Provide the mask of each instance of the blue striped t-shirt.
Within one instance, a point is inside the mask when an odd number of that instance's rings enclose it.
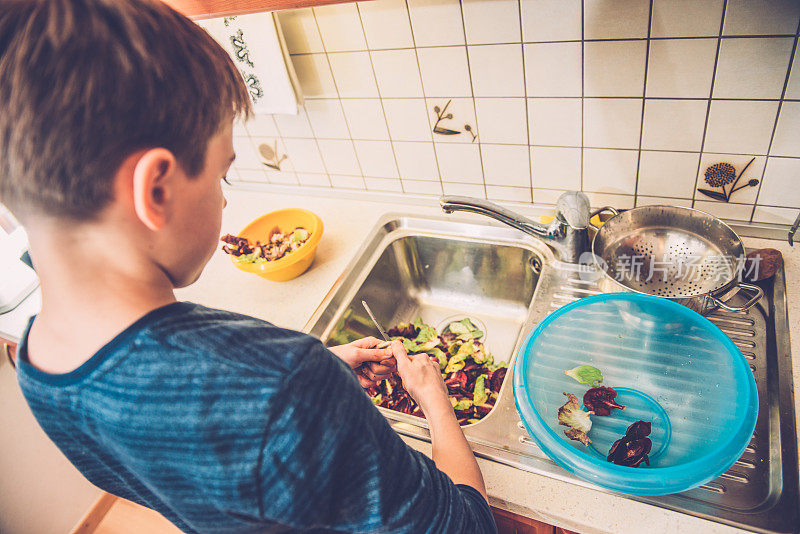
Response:
[[[406,446],[363,392],[352,370],[314,338],[250,317],[180,301],[151,311],[122,332],[78,368],[66,374],[49,374],[32,367],[26,353],[27,330],[18,353],[18,380],[32,411],[46,433],[85,477],[102,489],[160,512],[183,531],[194,533],[246,533],[302,531],[337,532],[479,533],[497,531],[487,503],[474,488],[454,484],[428,457]]]

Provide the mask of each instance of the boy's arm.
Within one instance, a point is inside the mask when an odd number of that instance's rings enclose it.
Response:
[[[442,379],[438,363],[434,363],[426,354],[408,355],[400,341],[394,341],[392,345],[393,353],[397,361],[397,367],[405,388],[419,404],[428,422],[431,434],[433,460],[438,468],[445,473],[457,484],[467,485],[475,489],[488,501],[483,478],[471,449],[456,418],[448,397],[448,391]]]
[[[467,453],[474,460],[454,417],[450,420],[432,404],[429,408],[433,422],[436,463],[405,445],[364,393],[353,374],[346,366],[317,343],[309,348],[309,353],[273,399],[260,461],[258,489],[259,513],[262,520],[278,522],[296,528],[324,527],[353,532],[372,532],[379,530],[410,532],[497,532],[488,504],[477,491],[483,488],[477,466],[464,468]],[[448,475],[437,468],[437,464],[448,470]],[[459,487],[454,482],[467,484],[472,487]]]

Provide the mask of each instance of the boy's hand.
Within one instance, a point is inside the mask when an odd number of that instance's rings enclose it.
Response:
[[[381,348],[375,348],[381,341],[374,337],[367,337],[347,344],[328,348],[328,349],[356,371],[356,375],[363,388],[373,387],[396,371],[396,363],[391,347]]]
[[[403,386],[417,403],[428,417],[433,411],[441,409],[446,413],[452,414],[452,408],[449,400],[447,387],[444,383],[438,363],[433,362],[426,353],[408,355],[400,340],[394,340],[392,344],[392,349],[396,359],[398,373],[402,380]]]

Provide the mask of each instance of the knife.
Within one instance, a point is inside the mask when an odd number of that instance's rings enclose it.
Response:
[[[370,308],[366,302],[363,299],[361,302],[368,314],[370,318],[378,330],[385,341],[391,341],[385,331],[378,322]]]

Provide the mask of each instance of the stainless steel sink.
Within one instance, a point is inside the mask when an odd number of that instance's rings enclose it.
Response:
[[[510,366],[525,335],[550,312],[581,297],[614,290],[607,282],[593,282],[577,265],[559,262],[546,244],[511,228],[448,217],[406,217],[397,215],[382,219],[304,328],[330,345],[377,333],[360,303],[367,300],[380,322],[388,327],[421,316],[427,323],[440,327],[451,319],[468,316],[477,320],[485,330],[487,347],[498,360],[508,361]],[[796,532],[798,527],[798,476],[784,275],[782,270],[765,286],[766,300],[747,312],[717,312],[708,317],[729,335],[750,362],[758,386],[760,405],[757,427],[750,446],[729,471],[707,485],[679,494],[655,497],[624,497],[752,530],[764,532]],[[568,473],[549,460],[524,431],[514,405],[511,380],[506,380],[493,411],[482,420],[463,429],[477,455],[525,470],[604,491]],[[423,419],[380,408],[397,432],[430,441],[430,435]]]

